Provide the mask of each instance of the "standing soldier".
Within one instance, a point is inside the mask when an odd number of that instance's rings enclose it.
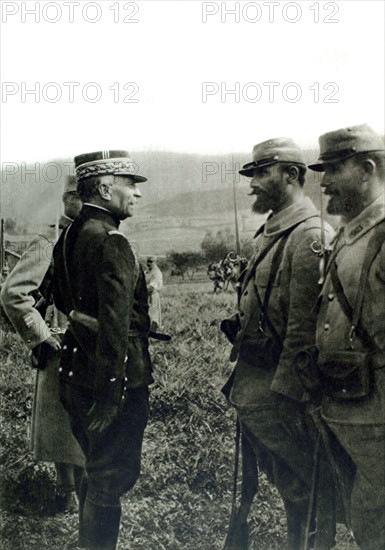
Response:
[[[322,395],[321,416],[331,435],[326,438],[326,448],[333,453],[332,464],[339,478],[339,487],[346,505],[345,514],[350,521],[358,545],[364,550],[379,550],[385,548],[385,291],[385,157],[383,139],[365,124],[331,132],[320,137],[320,159],[309,168],[323,173],[321,185],[329,199],[327,210],[329,214],[341,216],[342,228],[335,240],[322,293],[317,328],[318,362]]]
[[[75,160],[79,194],[84,203],[80,216],[62,236],[55,248],[54,297],[59,310],[69,315],[70,325],[64,337],[62,359],[60,369],[60,386],[62,401],[70,416],[72,429],[86,456],[86,475],[82,482],[79,506],[79,543],[89,549],[111,550],[116,548],[121,515],[120,497],[134,486],[140,472],[142,440],[148,417],[149,401],[148,385],[153,382],[152,369],[148,348],[148,335],[150,324],[148,313],[148,297],[144,273],[125,235],[118,230],[120,221],[133,216],[135,205],[141,196],[137,183],[147,179],[135,174],[135,165],[126,151],[103,151],[77,156]]]
[[[163,277],[161,271],[157,265],[153,256],[149,256],[147,259],[147,270],[146,274],[147,288],[149,296],[149,314],[151,322],[151,330],[155,332],[161,327],[161,306],[159,292],[163,286]]]
[[[36,369],[36,377],[32,419],[31,446],[34,460],[51,462],[55,463],[57,477],[56,488],[56,511],[72,510],[75,503],[73,491],[79,484],[84,464],[84,456],[71,431],[67,414],[59,400],[59,379],[58,370],[60,358],[60,333],[67,321],[63,315],[57,316],[51,304],[53,268],[52,255],[56,232],[53,228],[50,233],[37,236],[31,243],[4,283],[1,294],[1,298],[5,311],[18,333],[32,352],[32,363]],[[82,204],[76,189],[76,181],[74,177],[68,177],[63,196],[64,210],[65,214],[59,219],[59,230],[66,228],[79,214]]]
[[[287,516],[288,548],[294,550],[302,548],[312,476],[313,447],[305,425],[304,390],[294,370],[294,358],[299,351],[314,345],[316,320],[314,308],[319,290],[319,255],[321,236],[320,216],[310,199],[305,197],[303,189],[306,169],[303,153],[291,139],[277,138],[255,145],[253,152],[253,161],[245,165],[239,174],[251,177],[251,194],[256,198],[252,208],[255,213],[271,213],[266,223],[257,233],[254,255],[249,263],[242,282],[238,317],[239,325],[230,358],[237,361],[233,374],[226,386],[230,401],[237,410],[243,437],[244,473],[253,463],[252,455],[256,457],[259,465],[276,485],[283,499]],[[247,548],[236,541],[238,528],[239,533],[246,530],[245,522],[252,498],[242,501],[238,514],[238,525],[229,531],[226,548]],[[249,487],[257,483],[255,469],[244,482],[243,494],[252,492]],[[234,338],[230,320],[222,322],[222,329]]]

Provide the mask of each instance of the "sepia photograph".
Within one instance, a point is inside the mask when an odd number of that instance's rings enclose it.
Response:
[[[1,0],[0,11],[0,548],[10,550],[381,550],[385,549],[385,3],[381,0],[213,1],[191,0]]]

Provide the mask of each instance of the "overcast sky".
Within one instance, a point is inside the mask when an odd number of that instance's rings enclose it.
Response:
[[[341,127],[366,122],[379,132],[384,133],[384,3],[380,1],[358,1],[321,2],[314,1],[282,2],[221,2],[142,0],[135,1],[9,2],[2,0],[1,76],[2,80],[1,123],[1,163],[72,157],[79,153],[112,148],[133,150],[156,149],[208,153],[251,150],[254,143],[279,135],[290,135],[302,146],[316,146],[319,134]]]

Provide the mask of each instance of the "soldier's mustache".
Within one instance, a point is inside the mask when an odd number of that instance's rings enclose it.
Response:
[[[264,195],[268,195],[268,193],[260,189],[254,189],[249,193],[246,195],[251,196],[255,196]]]

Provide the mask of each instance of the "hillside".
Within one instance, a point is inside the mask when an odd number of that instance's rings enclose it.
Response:
[[[207,230],[217,231],[227,226],[234,229],[233,193],[233,180],[235,176],[239,223],[242,238],[250,238],[261,222],[252,215],[250,210],[252,199],[248,197],[249,181],[238,174],[240,167],[250,159],[250,153],[236,153],[232,155],[203,155],[169,152],[132,152],[132,157],[138,166],[138,173],[148,176],[148,182],[141,185],[142,198],[137,207],[135,218],[122,224],[122,229],[136,241],[143,254],[164,254],[171,249],[180,250],[197,250]],[[38,162],[34,165],[19,163],[2,173],[1,216],[14,218],[21,223],[38,224],[53,223],[61,208],[61,196],[65,176],[73,169],[70,159],[60,159],[47,162]],[[319,175],[309,171],[306,191],[318,206],[320,201]],[[317,151],[305,151],[306,159],[310,162],[317,157]]]

